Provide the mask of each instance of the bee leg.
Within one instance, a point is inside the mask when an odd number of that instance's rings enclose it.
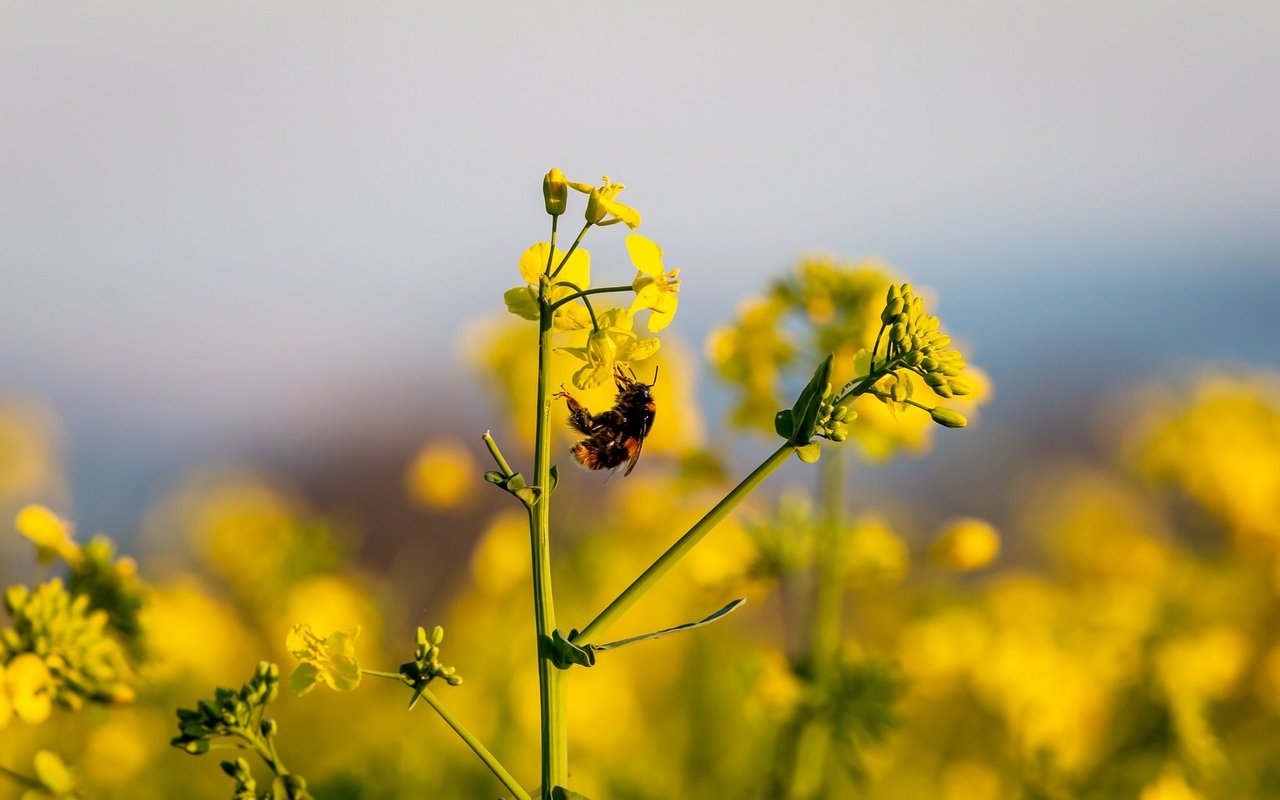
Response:
[[[584,435],[591,435],[593,431],[592,416],[588,409],[565,391],[556,393],[555,397],[563,397],[566,401],[569,413],[568,421],[571,427]]]

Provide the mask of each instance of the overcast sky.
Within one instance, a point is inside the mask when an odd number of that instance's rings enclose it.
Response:
[[[128,2],[0,2],[0,388],[45,398],[67,419],[73,445],[106,459],[104,428],[161,440],[195,428],[214,438],[305,416],[306,396],[342,384],[375,385],[409,373],[438,373],[452,359],[454,332],[466,321],[500,309],[500,291],[515,282],[515,256],[545,234],[538,182],[550,165],[582,180],[615,177],[685,280],[679,329],[693,338],[804,251],[881,255],[941,294],[953,325],[998,356],[992,336],[1014,302],[1026,318],[1052,320],[1064,341],[1096,322],[1098,287],[1110,279],[1141,306],[1146,284],[1167,301],[1215,279],[1235,281],[1256,304],[1280,299],[1280,2],[1233,0],[759,3]],[[593,245],[596,275],[629,275],[616,229]],[[1280,336],[1264,304],[1239,355],[1248,358]],[[1229,336],[1212,356],[1233,355]]]

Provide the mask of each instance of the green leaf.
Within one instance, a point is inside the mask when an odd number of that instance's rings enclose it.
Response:
[[[806,445],[813,438],[821,405],[829,383],[835,354],[829,354],[818,367],[810,381],[799,395],[792,409],[794,429],[793,434],[788,441],[797,445]]]
[[[513,492],[525,505],[531,508],[537,503],[541,496],[542,490],[538,487],[525,487]]]
[[[517,472],[506,478],[503,485],[509,492],[516,493],[525,488],[527,485],[521,473]]]
[[[507,290],[504,294],[504,301],[509,312],[527,320],[538,321],[540,314],[536,291],[527,285]]]
[[[506,476],[501,472],[494,470],[489,470],[484,473],[484,479],[489,482],[498,486],[502,486],[507,480]]]
[[[774,422],[775,432],[781,437],[790,441],[794,433],[795,428],[794,421],[794,416],[791,409],[785,409],[776,413]]]
[[[547,494],[550,495],[554,491],[558,484],[558,469],[556,465],[551,465],[549,473],[549,478],[547,490]]]
[[[738,598],[701,620],[694,622],[686,623],[654,632],[600,645],[588,645],[586,650],[602,651],[614,649],[637,642],[662,637],[670,634],[695,628],[711,623],[725,616],[738,608],[745,602],[745,598]]]
[[[584,648],[573,644],[570,640],[578,631],[570,631],[570,638],[565,638],[560,631],[556,628],[549,639],[543,639],[547,650],[547,656],[559,669],[567,669],[576,664],[581,666],[588,667],[594,666],[595,660],[594,649],[589,645]]]
[[[552,791],[552,796],[553,800],[590,800],[586,796],[560,786],[555,786]]]
[[[821,451],[821,442],[814,440],[804,445],[796,447],[796,454],[799,459],[806,463],[815,463],[819,460]]]
[[[408,706],[408,710],[412,710],[418,702],[427,688],[428,682],[427,680],[422,680],[414,685],[414,691]]]

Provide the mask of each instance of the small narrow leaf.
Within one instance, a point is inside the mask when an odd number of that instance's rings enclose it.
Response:
[[[745,598],[737,598],[704,619],[694,622],[686,623],[654,632],[600,645],[588,645],[586,649],[596,651],[606,651],[641,641],[659,638],[674,633],[699,627],[713,622],[725,616],[735,610],[745,602]]]
[[[570,640],[577,632],[572,630],[568,639],[556,628],[549,639],[543,639],[547,650],[547,656],[559,669],[567,669],[575,664],[586,667],[594,666],[595,662],[594,649],[589,645],[584,648],[573,644]]]
[[[551,465],[549,473],[549,478],[547,490],[547,494],[549,495],[554,492],[558,484],[558,469],[556,465]]]
[[[555,786],[552,791],[552,800],[590,800],[585,795],[572,791],[561,786]]]
[[[501,472],[494,470],[489,470],[484,473],[484,479],[493,484],[501,486],[506,482],[507,478]]]

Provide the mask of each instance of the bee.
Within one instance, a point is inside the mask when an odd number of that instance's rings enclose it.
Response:
[[[650,432],[655,418],[655,405],[650,391],[656,383],[657,373],[655,369],[654,383],[646,384],[639,381],[620,366],[615,366],[614,375],[617,395],[614,406],[608,410],[594,415],[563,388],[553,396],[565,398],[569,412],[568,421],[571,427],[586,437],[571,447],[572,456],[584,467],[591,470],[614,469],[627,462],[624,477],[632,472],[640,456],[644,441]]]

